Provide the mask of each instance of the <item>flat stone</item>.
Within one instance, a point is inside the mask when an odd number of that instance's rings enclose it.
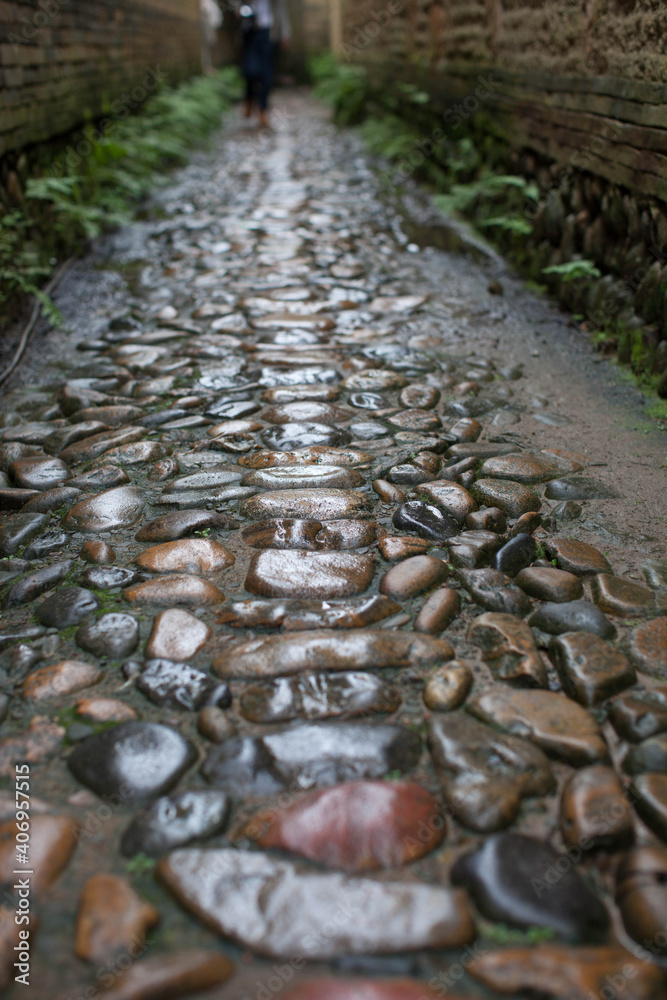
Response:
[[[588,476],[571,476],[558,479],[553,479],[547,486],[545,490],[545,498],[550,499],[575,501],[581,500],[617,498],[619,494],[596,479]]]
[[[102,405],[80,408],[72,418],[74,423],[83,422],[93,419],[99,420],[107,426],[112,427],[118,427],[123,426],[142,416],[144,410],[135,405],[126,404],[122,405]]]
[[[306,520],[286,518],[264,520],[243,529],[242,536],[245,543],[253,548],[264,549],[296,549],[316,551],[320,546],[316,538],[322,527],[322,522],[317,520]]]
[[[559,537],[553,537],[544,540],[544,547],[549,558],[555,559],[559,568],[578,576],[594,576],[600,573],[612,574],[612,570],[604,556],[595,548],[589,544],[572,539]]]
[[[195,473],[169,481],[162,493],[175,493],[202,490],[209,491],[233,484],[238,484],[242,477],[241,470],[220,469],[222,470],[209,470]]]
[[[148,930],[159,922],[159,910],[139,897],[128,880],[114,875],[97,875],[87,880],[81,893],[76,923],[76,933],[74,950],[77,957],[90,962],[103,963],[115,955],[143,944]]]
[[[74,819],[63,815],[41,814],[31,811],[30,824],[29,858],[32,870],[30,881],[31,897],[40,895],[56,882],[71,860],[79,839],[80,826]],[[0,825],[0,882],[5,885],[13,885],[15,881],[17,834],[21,831],[14,819]]]
[[[655,610],[656,603],[653,592],[648,588],[637,584],[629,580],[604,574],[599,574],[591,580],[591,591],[594,601],[603,612],[620,616],[634,616],[646,614]]]
[[[293,423],[314,423],[334,425],[346,421],[350,416],[350,412],[342,407],[323,402],[312,400],[286,402],[268,408],[262,412],[262,419],[270,423],[282,425]]]
[[[242,694],[240,705],[242,715],[250,721],[269,723],[287,721],[297,718],[312,720],[342,716],[351,717],[359,715],[394,712],[400,707],[401,698],[397,688],[384,682],[374,675],[360,672],[351,672],[331,676],[325,673],[302,674],[296,677],[284,677],[250,686]]]
[[[49,489],[42,493],[36,493],[27,502],[22,505],[21,510],[24,512],[46,513],[57,510],[65,506],[71,506],[81,495],[81,490],[69,485]]]
[[[522,453],[492,457],[485,460],[481,468],[480,476],[484,478],[507,480],[527,485],[540,483],[552,479],[562,471],[562,466],[554,459],[544,455],[521,452]]]
[[[547,684],[547,673],[534,640],[531,630],[527,624],[512,615],[493,613],[486,613],[473,620],[467,630],[467,641],[481,648],[483,659],[488,662],[495,677],[500,680],[513,682],[519,686],[545,688]]]
[[[376,391],[384,391],[404,388],[407,384],[407,380],[404,376],[386,369],[370,369],[350,375],[341,383],[341,387],[347,390]]]
[[[419,500],[411,500],[399,507],[395,513],[392,520],[393,525],[400,530],[406,530],[413,531],[421,537],[438,542],[444,541],[458,534],[460,529],[456,519],[442,510],[436,505]]]
[[[667,736],[662,732],[641,742],[630,748],[623,761],[623,772],[634,775],[645,772],[660,773],[667,773]]]
[[[522,570],[528,567],[532,561],[536,558],[537,550],[536,542],[530,534],[520,533],[514,536],[496,552],[492,564],[493,568],[513,578]]]
[[[145,499],[141,490],[135,487],[123,486],[105,491],[94,497],[80,501],[71,508],[64,521],[65,526],[85,531],[99,532],[113,530],[134,524],[142,514],[145,508]]]
[[[541,504],[540,498],[534,490],[518,482],[485,478],[481,478],[476,480],[471,489],[472,496],[481,505],[497,507],[504,511],[511,517],[518,517],[528,512],[536,512],[540,510]]]
[[[6,593],[3,604],[7,607],[29,603],[64,580],[71,569],[73,564],[72,559],[52,564],[25,576],[12,586]]]
[[[114,973],[114,985],[104,994],[110,1000],[152,1000],[157,997],[167,997],[171,994],[179,997],[206,990],[229,979],[234,969],[233,964],[217,950],[191,949],[166,952],[135,962],[125,971]]]
[[[205,412],[209,416],[224,420],[233,420],[246,417],[254,413],[261,408],[261,404],[255,400],[250,399],[244,400],[224,399],[208,406]]]
[[[0,446],[0,470],[4,472],[8,472],[14,462],[21,458],[28,457],[45,457],[41,448],[24,443],[4,441]]]
[[[283,809],[260,811],[241,829],[241,835],[255,841],[261,848],[287,851],[328,867],[353,872],[395,868],[413,861],[435,849],[444,840],[446,821],[435,798],[419,785],[407,782],[360,781],[308,793]]]
[[[363,485],[365,481],[363,476],[354,469],[336,466],[320,465],[286,465],[272,469],[258,470],[246,474],[241,481],[243,486],[255,486],[267,490],[323,488],[330,488],[348,489]]]
[[[434,504],[456,520],[459,524],[463,524],[467,516],[476,509],[477,504],[467,489],[456,483],[445,480],[439,480],[423,483],[416,491],[421,499],[425,499],[429,502]]]
[[[213,672],[224,678],[264,677],[287,676],[313,670],[354,670],[432,666],[453,659],[452,646],[444,639],[398,631],[390,633],[382,629],[366,629],[359,632],[341,633],[330,630],[323,629],[295,635],[279,635],[248,640],[226,647],[212,663]]]
[[[399,401],[402,407],[416,408],[427,410],[434,408],[440,399],[441,393],[435,386],[411,384],[402,389],[399,395]]]
[[[61,726],[42,716],[33,716],[27,729],[0,740],[0,775],[15,778],[15,764],[26,762],[31,763],[40,761],[50,758],[62,745],[62,741],[65,736],[65,729]]]
[[[23,697],[38,701],[56,699],[89,687],[100,681],[103,675],[99,668],[91,664],[75,660],[64,660],[52,666],[46,667],[33,671],[24,682],[22,686]]]
[[[339,489],[314,488],[294,490],[283,489],[254,496],[244,501],[241,506],[241,515],[254,520],[281,518],[314,519],[322,521],[365,516],[370,509],[370,502],[363,493]]]
[[[288,452],[300,448],[314,446],[343,446],[349,444],[352,439],[351,434],[347,431],[338,427],[333,427],[327,424],[314,422],[292,422],[273,426],[261,432],[260,436],[263,443],[266,447],[280,451]]]
[[[234,564],[235,556],[216,540],[207,538],[191,538],[159,544],[143,551],[135,559],[136,564],[143,569],[154,573],[179,572],[201,573],[205,574],[221,571]]]
[[[566,848],[600,849],[614,851],[628,847],[634,839],[633,821],[631,805],[626,798],[620,781],[613,768],[602,765],[594,765],[575,772],[567,782],[563,790],[560,807],[560,829]]]
[[[528,621],[530,626],[553,635],[559,635],[566,632],[575,631],[588,632],[605,639],[613,639],[616,634],[616,628],[602,613],[595,605],[588,601],[581,600],[562,603],[547,602],[533,612]]]
[[[27,545],[31,540],[37,536],[42,528],[48,521],[47,515],[42,513],[29,513],[19,512],[4,520],[0,525],[0,557],[11,557],[23,546]]]
[[[75,705],[78,717],[95,722],[122,722],[132,720],[137,717],[137,713],[132,707],[121,701],[116,699],[100,697],[82,698]]]
[[[130,482],[128,475],[122,470],[113,465],[100,465],[77,476],[69,482],[71,485],[84,490],[105,489],[109,489],[122,486]]]
[[[649,586],[654,590],[663,590],[667,589],[667,558],[647,559],[642,566],[642,572]]]
[[[176,662],[166,659],[151,659],[145,661],[145,665],[136,678],[136,686],[147,698],[155,704],[188,711],[196,711],[208,704],[223,704],[226,708],[232,700],[227,685],[218,683],[201,670],[190,667],[187,663]]]
[[[553,508],[550,514],[543,519],[544,527],[551,531],[556,531],[569,522],[574,521],[581,517],[583,509],[580,505],[570,501],[563,501]]]
[[[483,530],[499,534],[503,534],[507,528],[507,516],[505,512],[495,507],[486,507],[480,510],[471,512],[465,519],[465,527],[470,530]]]
[[[332,552],[323,553],[265,550],[252,555],[245,583],[246,589],[253,593],[268,597],[291,597],[336,598],[362,593],[371,582],[374,568],[372,556]]]
[[[389,416],[388,421],[391,425],[403,429],[418,432],[426,432],[434,430],[443,426],[438,415],[429,410],[424,410],[415,408],[403,410]]]
[[[284,994],[282,1000],[432,1000],[437,996],[423,980],[409,979],[401,977],[400,979],[322,978],[310,979]],[[454,996],[451,1000],[458,1000]]]
[[[558,867],[562,857],[550,845],[518,833],[501,833],[488,838],[483,845],[458,859],[451,871],[452,883],[469,891],[478,909],[486,919],[516,927],[527,928],[533,926],[546,927],[572,942],[590,941],[603,938],[609,925],[609,918],[603,903],[591,892],[571,865],[562,873]],[[547,882],[546,875],[554,869],[560,877]]]
[[[372,522],[353,519],[342,519],[323,522],[321,528],[316,537],[318,548],[323,550],[334,549],[348,550],[371,545],[376,539],[376,524]]]
[[[93,434],[66,446],[59,452],[59,457],[69,465],[76,465],[91,461],[120,445],[141,440],[146,435],[146,428],[129,426],[116,430]]]
[[[468,530],[448,540],[449,557],[454,566],[472,569],[479,568],[490,562],[503,544],[503,538],[495,532],[483,530]]]
[[[514,583],[530,596],[539,600],[555,603],[573,602],[583,595],[583,584],[580,577],[555,568],[533,566],[521,570],[514,579]]]
[[[262,401],[271,404],[277,404],[288,403],[303,400],[315,400],[323,402],[330,402],[336,400],[341,393],[337,386],[313,385],[280,386],[263,390],[261,397]]]
[[[61,485],[67,481],[71,475],[68,465],[59,458],[47,457],[27,457],[16,460],[10,468],[10,472],[17,487],[25,489],[44,491]]]
[[[421,469],[411,464],[394,465],[388,473],[388,480],[380,479],[374,480],[372,484],[373,489],[383,503],[403,503],[406,498],[403,490],[398,488],[398,483],[402,486],[419,484],[427,482],[431,477],[431,473]]]
[[[499,734],[461,710],[430,717],[428,742],[437,770],[443,772],[445,781],[443,791],[457,821],[467,828],[483,833],[488,833],[508,826],[518,814],[523,798],[545,794],[553,788],[554,780],[549,763],[541,750],[524,739]]]
[[[514,996],[535,994],[547,996],[552,1000],[588,1000],[592,997],[604,997],[605,990],[616,989],[609,984],[623,982],[623,1000],[659,1000],[664,990],[664,975],[662,970],[633,955],[617,945],[573,949],[571,945],[548,945],[508,948],[487,952],[470,966],[471,974],[489,989]]]
[[[530,601],[521,589],[514,584],[506,575],[492,569],[462,569],[460,573],[461,583],[477,604],[489,611],[522,617],[529,613],[533,609]]]
[[[414,622],[414,631],[436,634],[444,630],[460,611],[460,598],[458,592],[448,587],[439,587],[430,594],[422,606]]]
[[[631,634],[628,648],[630,657],[637,668],[645,672],[663,679],[667,679],[667,617],[659,617],[637,627]]]
[[[164,725],[145,722],[133,721],[119,724],[89,737],[77,745],[67,761],[69,768],[77,780],[101,796],[118,796],[120,800],[129,802],[157,796],[171,789],[185,772],[197,759],[196,749],[176,731]]]
[[[224,594],[212,584],[194,575],[174,574],[139,583],[123,591],[123,597],[130,603],[138,605],[155,605],[160,606],[183,605],[197,607],[221,603],[224,599]]]
[[[226,824],[230,806],[229,799],[224,793],[216,791],[187,791],[178,794],[160,798],[139,812],[124,833],[121,842],[121,853],[129,857],[140,853],[152,857],[157,857],[169,851],[220,832]]]
[[[330,628],[359,628],[374,624],[399,612],[402,607],[390,598],[383,595],[375,594],[365,597],[350,598],[338,601],[307,599],[279,599],[238,601],[227,606],[218,616],[218,622],[236,627],[282,627],[284,631]]]
[[[656,734],[667,731],[667,689],[663,686],[655,689],[628,692],[614,699],[607,707],[608,717],[620,738],[632,742],[638,742]]]
[[[186,660],[195,655],[212,637],[212,631],[207,624],[182,609],[172,608],[159,613],[154,620],[152,631],[146,646],[146,656],[152,659],[167,659],[175,661]]]
[[[356,408],[375,410],[379,410],[386,409],[388,405],[387,399],[378,393],[368,391],[353,393],[348,397],[348,403],[352,406]]]
[[[418,555],[400,562],[383,575],[380,581],[380,592],[400,601],[407,600],[443,581],[448,576],[448,570],[444,561],[433,556]]]
[[[43,495],[38,491],[33,489],[1,487],[0,490],[0,510],[12,510],[17,511],[22,509],[30,501],[41,497]]]
[[[378,549],[383,558],[389,561],[398,561],[415,555],[424,554],[433,546],[431,540],[409,537],[401,537],[385,535],[379,539]]]
[[[598,723],[586,710],[558,692],[539,690],[521,690],[508,687],[497,688],[474,696],[466,704],[466,709],[482,721],[503,731],[527,738],[551,756],[575,767],[608,761],[608,749]]]
[[[550,640],[549,654],[557,670],[564,690],[582,704],[590,707],[599,704],[613,695],[636,683],[636,672],[625,654],[597,635],[582,631],[565,633]]]
[[[342,466],[365,466],[373,462],[373,455],[353,448],[340,448],[321,446],[315,446],[299,448],[293,451],[260,451],[251,456],[242,456],[239,460],[239,465],[256,469],[299,464],[310,465],[324,464]]]
[[[445,666],[438,668],[429,674],[423,693],[423,699],[426,706],[433,711],[441,711],[446,712],[455,710],[463,704],[473,685],[473,673],[469,666],[463,661],[454,660]]]
[[[113,591],[130,585],[143,579],[142,575],[130,569],[112,566],[100,567],[88,567],[81,575],[79,582],[90,588]]]
[[[188,510],[166,514],[143,526],[135,536],[135,540],[143,542],[165,542],[180,539],[191,535],[198,531],[216,528],[234,528],[238,526],[237,522],[227,515],[205,510]]]
[[[630,788],[629,793],[635,809],[646,825],[663,841],[667,838],[667,774],[657,773],[645,773],[635,777]]]
[[[622,859],[617,871],[615,901],[619,908],[625,929],[631,938],[646,948],[648,944],[653,955],[664,957],[667,951],[667,944],[664,940],[664,928],[667,924],[667,848],[652,846],[640,846],[628,852]]]
[[[80,623],[98,607],[98,602],[92,592],[86,589],[77,587],[63,587],[54,594],[46,598],[37,608],[35,614],[39,622],[48,627],[63,629]]]
[[[183,906],[201,916],[224,937],[229,937],[260,954],[279,959],[296,953],[309,960],[327,959],[346,954],[368,954],[459,946],[474,939],[474,926],[464,894],[422,883],[382,882],[334,873],[301,872],[291,864],[263,854],[224,849],[201,851],[191,849],[174,852],[159,864],[159,876]],[[368,921],[346,921],[329,936],[312,932],[321,925],[323,915],[338,910],[369,915]]]
[[[100,658],[117,659],[123,659],[128,656],[136,649],[139,639],[139,626],[135,618],[128,614],[122,613],[107,613],[94,621],[85,623],[78,628],[75,639],[78,646],[86,651]]]
[[[261,796],[297,786],[302,788],[327,787],[341,782],[363,778],[380,778],[393,771],[404,773],[414,768],[422,754],[422,742],[418,734],[403,726],[380,724],[369,725],[365,722],[331,722],[302,724],[260,737],[240,737],[231,739],[210,750],[202,769],[203,776],[214,786],[236,796]]]

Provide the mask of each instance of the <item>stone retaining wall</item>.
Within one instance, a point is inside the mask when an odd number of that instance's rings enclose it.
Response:
[[[86,120],[130,110],[142,89],[146,97],[158,79],[172,85],[201,69],[201,41],[198,0],[0,0],[0,155],[69,131]]]

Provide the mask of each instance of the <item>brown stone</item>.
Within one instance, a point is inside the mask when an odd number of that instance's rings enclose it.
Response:
[[[196,576],[188,575],[174,575],[154,579],[126,588],[123,592],[124,599],[133,604],[167,606],[178,604],[195,607],[221,603],[224,599],[224,595],[218,588]]]
[[[593,576],[600,573],[612,574],[612,571],[605,557],[594,547],[586,543],[574,539],[561,537],[553,537],[545,540],[544,545],[547,554],[550,559],[556,559],[558,568],[579,576]]]
[[[54,666],[46,667],[34,671],[27,677],[22,686],[23,696],[35,700],[57,699],[95,684],[102,678],[103,673],[97,666],[76,660],[64,660]]]
[[[517,454],[498,456],[487,459],[483,464],[479,476],[495,479],[508,480],[528,485],[544,482],[557,476],[563,471],[563,467],[556,461],[544,455],[523,452]]]
[[[25,489],[44,491],[61,485],[67,481],[71,475],[68,465],[59,458],[47,457],[28,457],[19,459],[12,464],[10,472],[17,487]]]
[[[440,418],[436,414],[429,410],[413,409],[407,409],[394,414],[388,417],[388,421],[392,426],[407,430],[418,432],[425,432],[437,429],[442,426]]]
[[[208,705],[201,709],[197,718],[197,729],[200,734],[212,742],[218,744],[230,738],[236,734],[236,727],[221,707]]]
[[[234,967],[230,961],[218,951],[199,949],[189,949],[158,954],[135,962],[130,968],[114,977],[113,987],[103,995],[109,1000],[161,1000],[201,992],[226,981],[232,974]]]
[[[145,550],[136,557],[135,561],[140,568],[156,573],[179,572],[207,574],[223,570],[235,563],[235,556],[217,541],[207,538],[190,538],[162,543]]]
[[[414,624],[415,631],[436,634],[444,630],[460,610],[460,598],[458,592],[448,587],[439,587],[429,595],[415,619]]]
[[[341,384],[344,389],[351,391],[367,390],[374,391],[401,389],[407,385],[407,379],[400,374],[384,369],[370,369],[347,377]]]
[[[414,492],[421,499],[425,499],[454,517],[462,525],[469,513],[476,509],[477,505],[470,493],[462,485],[444,480],[440,480],[422,484],[417,487]]]
[[[605,640],[589,632],[569,632],[552,638],[549,644],[549,654],[557,670],[564,690],[583,705],[590,706],[596,705],[637,682],[635,671],[625,654]]]
[[[639,670],[667,680],[667,617],[658,617],[636,628],[631,635],[629,645],[629,655]]]
[[[451,660],[454,654],[451,646],[446,640],[407,632],[391,632],[381,629],[367,629],[357,632],[340,632],[322,629],[301,633],[257,638],[227,646],[214,660],[212,667],[214,673],[225,678],[288,676],[306,671],[319,670],[355,670],[430,666]]]
[[[445,666],[439,667],[429,675],[423,692],[423,699],[426,706],[430,709],[436,711],[452,711],[460,707],[464,702],[472,687],[473,681],[472,671],[466,662],[453,660]]]
[[[6,738],[0,741],[0,775],[15,777],[15,764],[24,762],[35,763],[48,758],[61,748],[62,742],[65,735],[65,729],[43,716],[36,716],[31,719],[28,729]]]
[[[63,815],[31,814],[30,818],[29,845],[28,855],[30,863],[29,867],[33,873],[30,877],[31,895],[39,895],[54,883],[68,864],[76,846],[78,838],[79,826],[75,820]],[[11,820],[0,824],[0,882],[11,886],[15,881],[14,871],[17,867],[17,835],[20,831],[17,821]]]
[[[400,560],[413,556],[426,553],[429,549],[433,547],[433,542],[428,540],[408,536],[404,537],[386,535],[379,540],[378,548],[384,559],[394,562]]]
[[[448,432],[448,436],[458,442],[475,442],[479,437],[483,429],[483,425],[478,421],[473,418],[463,418],[454,423]]]
[[[312,979],[301,983],[280,998],[283,1000],[432,1000],[442,994],[434,993],[424,980],[396,979],[352,979],[335,977],[327,979]],[[461,998],[448,993],[449,1000],[461,1000]]]
[[[547,672],[535,643],[531,629],[528,625],[513,615],[489,612],[478,617],[468,626],[467,637],[468,641],[482,649],[482,657],[489,663],[494,674],[499,680],[514,682],[522,686],[543,688],[547,686]]]
[[[650,690],[629,691],[614,699],[607,707],[608,717],[620,738],[635,743],[656,735],[667,730],[667,685],[658,685]]]
[[[436,800],[424,787],[405,781],[357,781],[311,792],[279,811],[269,810],[255,814],[240,832],[263,848],[284,850],[329,867],[350,871],[370,871],[401,866],[427,854],[443,841],[446,830],[446,821]]]
[[[518,517],[530,511],[539,511],[541,506],[540,498],[535,491],[524,485],[513,481],[480,478],[476,480],[471,489],[471,493],[475,500],[482,505],[498,507],[507,513],[511,517]]]
[[[484,722],[500,729],[530,739],[551,756],[577,767],[588,764],[608,761],[609,755],[605,740],[597,722],[586,710],[560,693],[541,690],[521,690],[499,685],[490,691],[472,697],[467,703],[466,709]]]
[[[405,498],[404,492],[397,486],[383,479],[377,479],[372,482],[372,489],[383,503],[399,504],[404,502]]]
[[[466,516],[465,523],[466,528],[470,530],[481,530],[495,532],[502,535],[506,530],[507,526],[507,515],[497,507],[486,507],[480,510],[471,512]]]
[[[655,610],[655,600],[653,592],[648,588],[628,580],[602,573],[595,576],[591,581],[591,591],[593,599],[600,609],[604,612],[620,616],[635,616],[649,613]]]
[[[447,576],[448,572],[447,565],[440,559],[434,556],[422,555],[417,555],[400,562],[385,573],[380,582],[380,592],[400,601],[405,601],[442,582]]]
[[[119,430],[102,432],[88,436],[67,446],[60,452],[59,457],[70,465],[74,465],[89,462],[119,445],[138,441],[145,437],[146,429],[142,427],[126,427]]]
[[[620,910],[624,926],[630,937],[656,955],[665,956],[667,949],[664,930],[667,925],[667,849],[663,847],[642,846],[629,851],[622,859],[617,871],[617,877],[615,901]]]
[[[196,531],[215,528],[237,527],[237,522],[227,515],[205,510],[194,509],[175,512],[164,515],[145,525],[135,534],[135,540],[143,542],[165,542],[183,538],[191,535]]]
[[[323,524],[317,535],[317,541],[319,549],[338,549],[347,550],[371,545],[376,539],[376,522],[347,519],[340,519],[321,523]]]
[[[132,707],[121,701],[116,699],[100,697],[101,698],[85,698],[78,701],[75,706],[77,713],[80,717],[96,722],[120,722],[129,721],[137,718],[137,713]]]
[[[86,561],[94,564],[103,565],[108,565],[114,563],[116,559],[116,554],[114,550],[108,543],[98,540],[89,540],[81,547],[80,557]]]
[[[357,555],[349,553],[329,552],[316,553],[284,550],[264,550],[252,556],[245,582],[246,589],[252,593],[267,597],[291,597],[336,598],[362,593],[369,585],[373,576],[374,564],[372,555]]]
[[[279,424],[284,424],[292,422],[313,422],[332,425],[344,422],[350,418],[351,412],[345,408],[325,402],[310,400],[294,401],[270,407],[264,410],[261,415],[262,419],[270,423]]]
[[[291,451],[278,452],[266,450],[257,452],[251,456],[242,456],[239,460],[238,465],[257,469],[299,464],[327,464],[341,466],[366,466],[373,461],[374,455],[352,448],[343,448],[320,445],[315,445]]]
[[[399,400],[401,406],[408,408],[416,408],[424,410],[430,410],[436,406],[440,398],[440,391],[433,386],[425,385],[411,384],[400,391]]]
[[[114,465],[127,466],[156,461],[164,456],[165,450],[163,445],[155,441],[138,441],[130,443],[126,443],[105,451],[102,457],[96,460],[97,464],[102,462]]]
[[[307,520],[285,518],[281,519],[269,519],[251,525],[243,529],[242,536],[245,543],[253,548],[264,549],[300,549],[314,551],[319,548],[317,536],[322,527],[322,522],[315,520]]]
[[[147,931],[158,923],[160,916],[156,908],[139,897],[127,879],[112,875],[96,875],[86,882],[81,893],[76,924],[75,951],[77,957],[90,962],[103,963],[116,954],[134,948],[138,954],[144,942]]]
[[[280,466],[273,469],[259,469],[246,474],[241,481],[241,486],[252,486],[268,490],[325,488],[348,489],[364,485],[365,479],[357,470],[333,465],[295,465],[293,466]]]
[[[632,842],[634,833],[631,806],[625,797],[622,785],[613,768],[602,765],[592,765],[575,772],[564,787],[560,807],[560,821],[561,831],[566,848],[578,847],[587,850],[594,848],[614,851],[626,847]]]
[[[256,520],[261,520],[273,518],[292,518],[326,520],[364,516],[370,509],[370,502],[363,493],[348,490],[330,489],[309,489],[307,490],[285,490],[271,491],[251,497],[241,504],[241,515]]]
[[[667,774],[657,773],[645,773],[635,777],[631,785],[630,794],[636,810],[639,816],[654,833],[664,841],[667,840]]]
[[[97,463],[95,467],[71,480],[69,484],[84,490],[109,489],[127,484],[130,480],[127,474],[115,465]]]
[[[577,599],[583,595],[583,584],[580,577],[556,568],[544,567],[529,567],[520,571],[514,579],[515,583],[528,595],[539,600],[560,603],[565,603]]]
[[[159,613],[154,620],[153,628],[145,649],[146,655],[157,660],[162,658],[174,661],[186,661],[195,655],[211,639],[212,631],[207,624],[182,609],[172,608]]]

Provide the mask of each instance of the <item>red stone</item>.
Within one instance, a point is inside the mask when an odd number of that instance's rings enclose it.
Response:
[[[425,788],[411,782],[359,781],[309,793],[283,810],[260,811],[247,824],[243,833],[263,847],[287,850],[328,866],[351,871],[375,870],[403,865],[433,850],[444,839],[446,824],[437,801]]]

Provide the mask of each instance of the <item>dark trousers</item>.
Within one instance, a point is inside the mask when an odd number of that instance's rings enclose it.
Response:
[[[246,99],[250,101],[256,98],[261,110],[267,110],[269,95],[273,81],[273,48],[270,38],[270,29],[254,28],[245,34],[243,40],[242,69],[246,82]]]

